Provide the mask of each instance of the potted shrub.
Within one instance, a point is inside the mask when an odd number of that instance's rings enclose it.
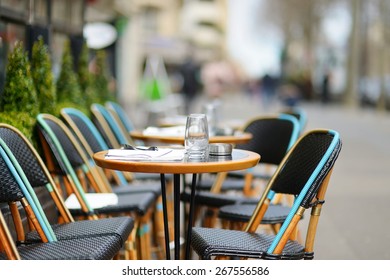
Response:
[[[33,45],[31,62],[32,76],[36,90],[39,106],[39,111],[43,113],[56,114],[56,91],[52,69],[51,61],[47,46],[44,43],[43,39],[39,38]]]
[[[86,108],[84,96],[82,94],[78,80],[77,76],[74,70],[74,65],[73,58],[71,52],[69,39],[65,43],[65,44],[62,56],[61,68],[59,76],[56,83],[57,101],[57,113],[59,114],[60,110],[65,107],[71,107],[76,108],[88,114],[89,114],[89,108]]]
[[[84,43],[80,54],[78,66],[78,79],[81,90],[85,98],[85,104],[87,108],[90,108],[91,104],[97,101],[95,93],[93,87],[93,81],[91,73],[89,70],[89,50],[87,45],[85,41]]]
[[[107,101],[115,101],[114,93],[110,89],[109,85],[110,81],[108,72],[108,68],[106,60],[106,54],[105,50],[97,50],[95,58],[93,62],[93,66],[91,71],[93,77],[94,89],[96,97],[96,103],[104,104]]]
[[[24,49],[23,42],[17,42],[14,47],[14,48],[9,54],[6,69],[6,75],[4,88],[0,101],[0,122],[9,124],[17,128],[28,138],[34,143],[36,143],[33,134],[35,123],[35,119],[39,111],[39,107],[36,92],[31,74],[30,62],[29,62],[27,53]]]

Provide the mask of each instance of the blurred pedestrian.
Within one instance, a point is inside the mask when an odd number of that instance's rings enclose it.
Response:
[[[200,84],[199,79],[200,71],[200,67],[194,60],[191,55],[188,55],[184,62],[179,68],[179,73],[181,74],[183,81],[181,92],[184,94],[185,108],[184,107],[185,114],[189,114],[192,103],[195,98],[200,90]]]
[[[330,79],[330,73],[328,70],[323,77],[322,86],[321,99],[323,104],[325,104],[329,103],[330,99],[329,87]]]
[[[260,84],[261,82],[261,91],[263,98],[263,106],[267,108],[272,102],[274,98],[275,94],[278,84],[277,78],[274,77],[267,73],[262,77]]]

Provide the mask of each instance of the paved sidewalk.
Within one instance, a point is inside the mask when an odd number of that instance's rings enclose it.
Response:
[[[334,105],[324,106],[318,103],[309,103],[300,105],[306,111],[308,120],[306,129],[323,128],[331,128],[339,132],[343,142],[343,147],[332,176],[318,228],[315,246],[315,259],[343,260],[376,259],[390,259],[390,112],[380,113],[370,109],[352,109]],[[276,112],[282,108],[276,103],[267,109],[259,101],[240,94],[232,94],[222,97],[222,113],[224,118],[229,119],[247,120],[258,115]],[[199,101],[194,107],[202,105],[203,99]]]

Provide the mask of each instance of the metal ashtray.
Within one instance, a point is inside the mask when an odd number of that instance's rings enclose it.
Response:
[[[209,155],[214,156],[229,156],[231,155],[233,146],[231,144],[223,143],[212,143],[214,144],[209,144]]]

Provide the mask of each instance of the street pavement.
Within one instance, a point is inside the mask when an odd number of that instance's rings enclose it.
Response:
[[[320,260],[390,260],[390,254],[390,112],[379,112],[372,109],[351,108],[333,104],[324,105],[318,102],[304,103],[297,104],[307,113],[307,123],[306,130],[320,128],[329,128],[339,132],[343,143],[343,147],[334,169],[319,222],[315,244],[315,259]],[[224,119],[243,123],[253,117],[279,112],[283,107],[279,102],[275,101],[270,104],[263,104],[260,99],[251,97],[241,93],[230,93],[221,97],[221,105],[220,112]],[[198,99],[192,107],[194,111],[199,111],[206,100],[204,97]],[[303,219],[301,229],[303,230],[308,219]],[[306,211],[305,217],[309,217],[310,211]]]

